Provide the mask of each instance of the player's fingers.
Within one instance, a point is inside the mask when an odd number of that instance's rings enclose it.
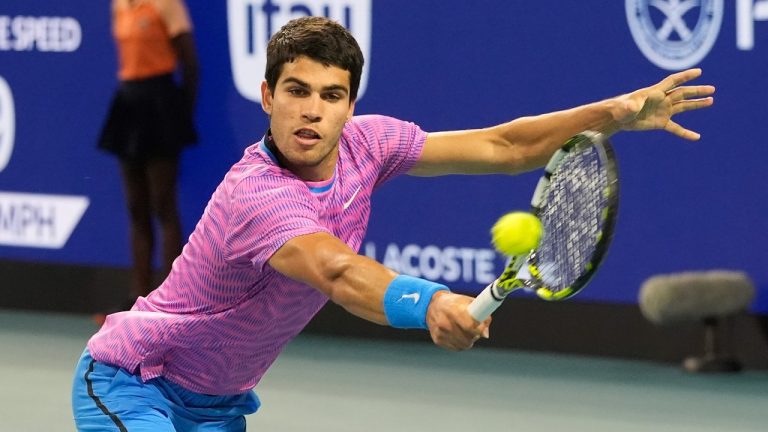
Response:
[[[676,103],[672,106],[672,114],[674,115],[682,112],[709,107],[714,103],[714,99],[710,97],[705,98],[681,101]]]
[[[669,132],[680,137],[688,140],[695,141],[700,139],[700,134],[685,128],[670,119],[666,125],[664,129]]]
[[[465,340],[464,349],[469,349],[473,347],[476,342],[482,338],[487,339],[489,338],[489,331],[490,317],[482,323],[478,325],[473,327],[469,332],[464,333]]]
[[[473,320],[472,324],[468,325],[457,325],[454,329],[453,335],[454,345],[460,349],[469,349],[480,339],[487,333],[487,326],[486,322],[487,320],[482,323],[478,324]]]
[[[656,85],[661,88],[664,92],[671,90],[676,87],[680,86],[682,84],[698,77],[702,74],[702,70],[699,68],[693,68],[695,69],[690,69],[669,75]]]
[[[431,331],[431,336],[434,343],[443,348],[453,351],[459,351],[472,348],[473,344],[482,337],[482,333],[475,324],[469,325],[460,325],[459,322],[454,322],[443,327],[437,328]]]
[[[454,351],[461,351],[469,349],[473,346],[476,341],[477,340],[472,337],[467,338],[462,336],[463,337],[451,337],[447,338],[439,343],[436,342],[437,345],[449,350]]]
[[[715,87],[710,85],[703,85],[699,86],[687,86],[674,88],[666,93],[672,102],[697,98],[703,98],[712,95],[715,91]]]
[[[459,345],[457,342],[456,338],[452,337],[447,333],[440,332],[434,333],[434,331],[431,335],[434,344],[444,349],[452,351],[460,351]]]
[[[480,327],[474,325],[470,327],[466,327],[462,326],[457,329],[457,334],[458,338],[466,342],[473,342],[477,340],[482,336],[482,331],[481,333]]]
[[[480,329],[482,338],[487,339],[489,339],[490,335],[490,327],[492,319],[493,318],[489,316],[481,325]]]

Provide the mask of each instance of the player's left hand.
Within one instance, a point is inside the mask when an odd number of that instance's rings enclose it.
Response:
[[[681,85],[700,76],[702,72],[701,69],[689,69],[668,76],[657,84],[620,96],[616,98],[617,106],[613,115],[622,130],[641,130],[662,129],[682,138],[690,140],[697,140],[701,137],[697,132],[687,129],[672,120],[673,116],[679,113],[711,106],[714,101],[711,96],[715,91],[715,87],[710,85],[684,86]]]

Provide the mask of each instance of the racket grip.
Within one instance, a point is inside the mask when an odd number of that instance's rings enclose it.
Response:
[[[493,292],[496,282],[494,282],[486,287],[470,304],[468,307],[468,312],[476,321],[481,322],[487,318],[502,304],[503,300],[499,300],[494,296]]]

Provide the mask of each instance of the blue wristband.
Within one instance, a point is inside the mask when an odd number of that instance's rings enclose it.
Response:
[[[398,275],[389,285],[385,293],[383,303],[385,315],[390,325],[397,328],[419,328],[426,329],[426,315],[431,299],[436,292],[442,290],[449,290],[446,286],[412,276]]]

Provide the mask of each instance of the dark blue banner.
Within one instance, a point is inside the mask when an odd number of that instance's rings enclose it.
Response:
[[[656,82],[671,72],[694,66],[705,69],[701,82],[718,86],[714,108],[678,116],[678,122],[702,134],[702,141],[691,143],[662,132],[620,133],[613,138],[622,174],[621,208],[615,240],[602,269],[578,301],[636,302],[640,284],[654,274],[691,270],[730,269],[746,271],[759,288],[754,310],[768,313],[768,193],[764,187],[768,117],[765,95],[768,84],[768,0],[703,0],[696,2],[634,0],[561,2],[354,0],[285,1],[275,0],[189,1],[202,75],[197,116],[201,143],[184,153],[179,191],[185,231],[190,233],[216,185],[248,145],[260,139],[268,124],[257,100],[264,67],[263,50],[269,35],[288,19],[307,14],[328,15],[352,29],[367,57],[356,114],[378,113],[413,121],[428,131],[485,127],[516,118],[570,107],[627,92]],[[110,3],[81,0],[4,0],[0,6],[0,259],[95,265],[129,266],[128,225],[116,160],[96,150],[96,142],[116,81],[116,54],[110,31]],[[375,195],[372,223],[362,251],[399,271],[440,281],[465,292],[477,292],[499,272],[503,263],[490,248],[488,230],[498,216],[510,210],[526,208],[539,172],[519,176],[449,177],[436,179],[398,178]]]

